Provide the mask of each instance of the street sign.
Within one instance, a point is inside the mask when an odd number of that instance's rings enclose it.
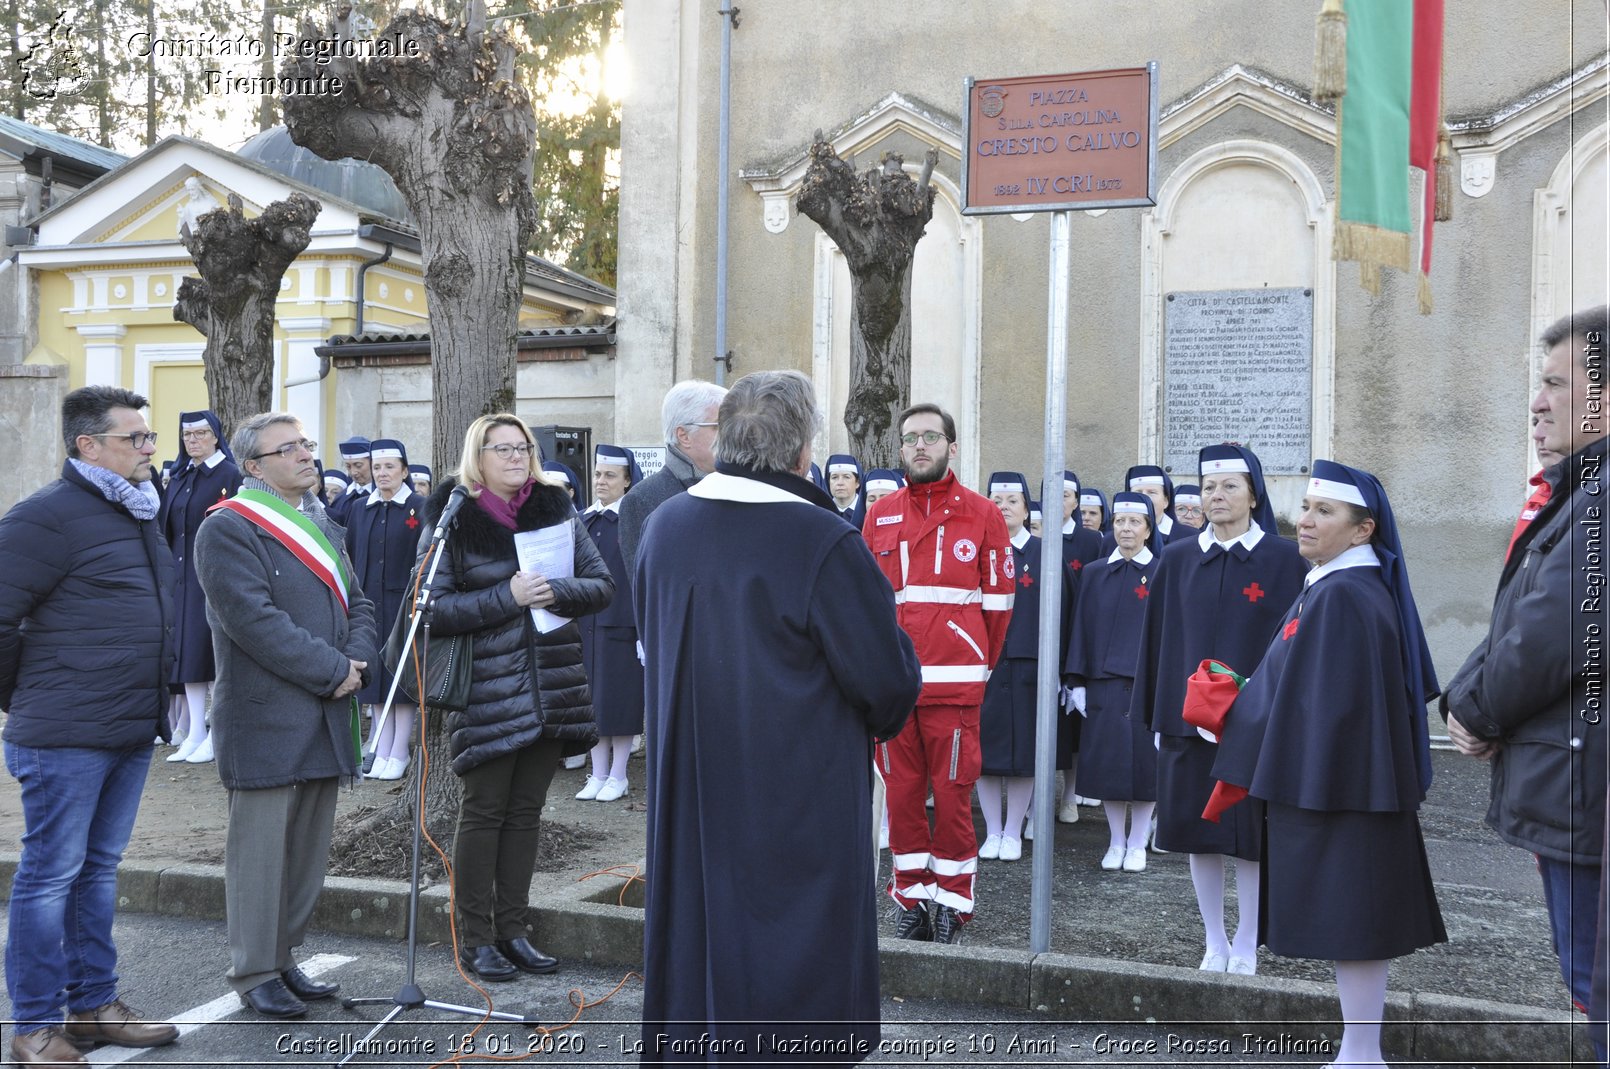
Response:
[[[963,215],[1150,206],[1155,205],[1158,108],[1158,67],[1154,60],[1138,68],[992,79],[967,78],[962,161]]]

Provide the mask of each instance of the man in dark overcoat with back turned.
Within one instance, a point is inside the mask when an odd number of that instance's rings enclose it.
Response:
[[[873,856],[863,847],[871,816],[871,746],[901,729],[921,690],[920,668],[911,642],[897,624],[893,595],[859,533],[832,511],[831,500],[805,478],[819,418],[810,381],[797,372],[761,372],[739,379],[720,405],[715,472],[657,508],[647,524],[635,571],[637,627],[646,652],[648,850],[642,1062],[859,1062],[879,1042],[879,992]]]

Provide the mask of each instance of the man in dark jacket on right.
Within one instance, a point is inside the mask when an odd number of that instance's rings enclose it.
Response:
[[[1489,825],[1506,841],[1535,853],[1563,978],[1578,1006],[1588,1012],[1599,1062],[1605,1061],[1605,1004],[1593,1005],[1590,987],[1598,927],[1602,922],[1599,893],[1605,840],[1607,753],[1605,705],[1604,559],[1606,419],[1604,388],[1607,309],[1603,306],[1565,317],[1544,332],[1540,384],[1531,405],[1534,443],[1543,468],[1532,480],[1534,491],[1521,514],[1502,570],[1488,634],[1447,687],[1443,699],[1450,737],[1462,752],[1492,762]]]
[[[153,735],[167,736],[163,715],[173,654],[173,562],[157,521],[158,499],[152,480],[156,439],[141,412],[147,399],[125,389],[91,385],[66,395],[61,417],[68,456],[59,479],[12,508],[0,523],[0,708],[7,709],[4,748],[7,771],[18,781],[24,820],[23,849],[11,891],[5,969],[15,1027],[9,1054],[16,1064],[87,1064],[78,1051],[103,1043],[143,1048],[174,1042],[175,1026],[141,1021],[118,996],[117,951],[112,939],[117,867],[130,836],[151,760]]]

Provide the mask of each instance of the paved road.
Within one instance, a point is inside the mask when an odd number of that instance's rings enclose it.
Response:
[[[308,1019],[286,1023],[253,1020],[221,981],[227,958],[222,924],[146,915],[123,915],[117,925],[125,997],[142,1012],[179,1021],[185,1032],[177,1045],[147,1052],[104,1047],[92,1057],[93,1063],[284,1067],[330,1065],[360,1042],[383,1008],[344,1009],[338,1001],[317,1003]],[[886,999],[883,1009],[884,1047],[868,1061],[880,1065],[945,1066],[1087,1065],[1115,1069],[1136,1065],[1322,1065],[1329,1057],[1247,1053],[1239,1042],[1189,1028],[1054,1022],[1023,1015],[980,1021],[977,1006]],[[477,1019],[428,1010],[408,1013],[376,1037],[380,1047],[353,1060],[357,1066],[428,1066],[440,1064],[498,1064],[483,1058],[449,1061],[457,1049],[533,1064],[576,1066],[630,1064],[637,1060],[642,982],[615,969],[567,964],[557,975],[489,986],[498,1010],[530,1015],[551,1029],[577,1017],[573,999],[585,1006],[573,1027],[549,1033],[516,1023],[493,1022],[476,1031]],[[303,958],[309,972],[342,983],[344,995],[392,997],[404,974],[404,948],[399,943],[319,935]],[[418,982],[430,999],[468,1005],[485,1005],[452,967],[447,950],[440,946],[422,949],[417,970]],[[10,1018],[10,1002],[0,998],[0,1017]]]

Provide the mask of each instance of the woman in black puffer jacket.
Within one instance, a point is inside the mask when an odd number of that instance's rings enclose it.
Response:
[[[510,980],[520,972],[551,972],[558,963],[533,946],[524,935],[529,888],[537,854],[540,813],[561,757],[587,752],[597,740],[578,628],[572,621],[544,634],[535,629],[530,608],[545,608],[570,618],[598,612],[609,604],[614,592],[611,576],[563,488],[546,481],[534,441],[524,423],[511,414],[479,417],[469,428],[458,474],[473,496],[464,503],[433,583],[432,635],[473,634],[473,671],[468,709],[446,716],[453,770],[461,777],[463,790],[453,856],[462,963],[483,980]],[[549,578],[519,570],[514,535],[568,523],[574,548],[574,578]],[[428,533],[457,483],[449,479],[432,494],[427,511]]]

